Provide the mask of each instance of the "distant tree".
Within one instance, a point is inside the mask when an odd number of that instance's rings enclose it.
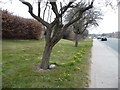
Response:
[[[102,36],[106,36],[108,34],[103,33]]]
[[[83,38],[88,36],[89,35],[89,31],[86,29],[83,34],[82,33]]]
[[[75,47],[79,46],[78,45],[78,43],[80,35],[81,35],[90,27],[94,25],[94,26],[98,26],[98,20],[102,19],[102,13],[101,12],[96,10],[94,9],[95,8],[91,9],[83,13],[81,17],[78,21],[73,24],[72,23],[73,30],[75,34]],[[73,19],[79,15],[77,14],[76,13],[77,9],[85,7],[84,4],[82,4],[77,8],[73,8],[70,10],[69,11],[66,16],[68,16],[66,18],[66,22]]]

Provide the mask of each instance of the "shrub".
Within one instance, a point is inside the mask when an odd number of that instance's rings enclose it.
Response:
[[[32,19],[27,19],[17,16],[13,15],[6,10],[3,10],[2,13],[2,38],[4,39],[8,38],[6,39],[39,39],[41,35],[42,28],[42,24],[37,21],[36,21]]]

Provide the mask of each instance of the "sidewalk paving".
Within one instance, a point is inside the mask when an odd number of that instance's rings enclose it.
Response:
[[[112,49],[105,45],[106,44],[101,43],[101,41],[94,39],[93,41],[92,54],[91,63],[90,74],[90,78],[91,84],[90,82],[89,88],[118,88],[118,57],[117,53],[112,50]]]

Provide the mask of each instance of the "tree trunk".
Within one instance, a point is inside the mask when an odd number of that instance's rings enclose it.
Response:
[[[57,35],[54,36],[54,39],[52,35],[52,39],[51,36],[50,38],[51,34],[52,29],[51,28],[47,29],[50,30],[46,32],[46,37],[45,35],[46,42],[43,54],[42,61],[40,67],[40,68],[44,70],[49,69],[49,67],[50,63],[49,65],[50,56],[52,49],[57,42],[61,39],[61,36]]]
[[[75,34],[75,47],[78,47],[78,34]]]
[[[45,70],[49,68],[49,63],[51,51],[52,51],[52,47],[51,43],[47,43],[46,41],[46,43],[43,54],[42,61],[40,67],[40,68]]]

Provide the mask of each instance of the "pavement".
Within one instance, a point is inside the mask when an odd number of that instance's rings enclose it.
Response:
[[[112,49],[106,45],[102,43],[100,43],[102,42],[96,39],[93,40],[92,55],[91,61],[90,74],[90,81],[89,88],[118,88],[118,54]]]

